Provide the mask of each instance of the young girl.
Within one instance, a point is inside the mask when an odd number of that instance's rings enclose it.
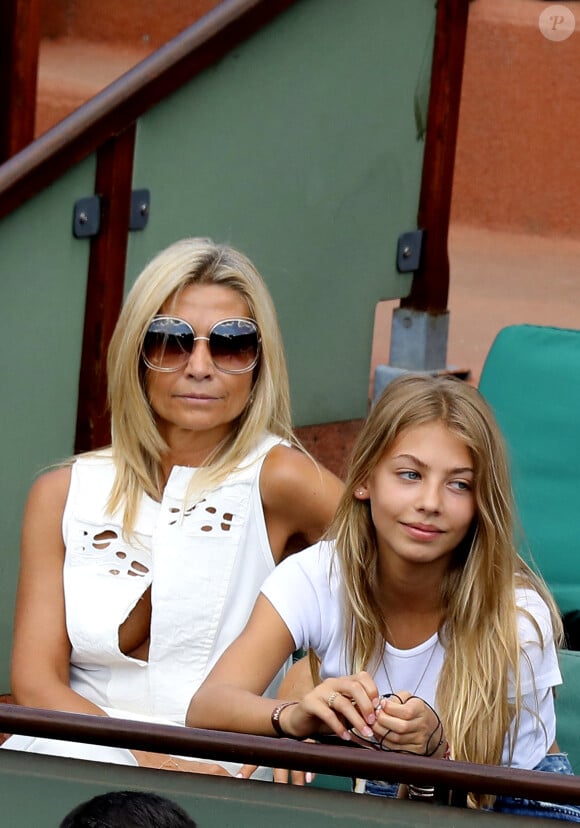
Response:
[[[457,379],[407,375],[392,382],[376,404],[358,438],[345,490],[327,540],[281,564],[266,580],[246,629],[224,654],[191,702],[186,720],[189,725],[298,738],[331,732],[346,740],[363,740],[383,749],[521,768],[572,772],[566,758],[557,753],[553,687],[561,682],[556,649],[561,633],[559,614],[545,586],[518,555],[513,544],[513,506],[506,450],[492,413],[477,390]],[[298,647],[311,647],[320,660],[321,683],[300,700],[282,704],[259,696],[288,654]],[[548,805],[545,810],[580,821],[580,809]],[[512,801],[496,800],[495,808],[517,807]],[[490,799],[479,798],[477,805],[489,805]]]

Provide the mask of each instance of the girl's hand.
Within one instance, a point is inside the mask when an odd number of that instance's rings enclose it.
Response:
[[[349,728],[355,728],[368,739],[374,737],[372,728],[376,721],[375,709],[379,703],[379,692],[371,676],[366,672],[361,672],[356,675],[327,679],[305,695],[299,703],[288,707],[282,711],[280,723],[284,733],[296,738],[302,738],[318,733],[333,733],[346,741],[350,740]]]
[[[398,691],[392,695],[382,698],[376,714],[376,722],[373,728],[374,735],[384,749],[406,751],[422,755],[443,755],[445,751],[442,725],[435,711],[422,699],[406,691]]]

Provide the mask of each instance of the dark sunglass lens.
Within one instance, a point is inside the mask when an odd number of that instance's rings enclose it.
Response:
[[[152,367],[169,370],[177,368],[186,362],[193,349],[194,339],[191,328],[181,320],[161,318],[153,320],[146,334],[143,349],[144,358]]]
[[[210,334],[210,346],[212,358],[217,367],[227,372],[241,372],[248,370],[256,364],[258,354],[259,340],[257,326],[251,320],[227,320],[215,326]]]

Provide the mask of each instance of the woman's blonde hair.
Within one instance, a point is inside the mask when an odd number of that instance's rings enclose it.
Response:
[[[108,378],[108,397],[111,415],[112,446],[117,472],[109,503],[110,512],[124,508],[124,532],[131,533],[142,493],[159,500],[163,486],[160,462],[168,447],[160,435],[145,389],[145,367],[141,358],[142,344],[150,323],[166,302],[191,285],[218,285],[232,289],[246,301],[250,316],[257,322],[261,336],[260,360],[254,371],[252,391],[246,407],[233,426],[231,434],[195,475],[190,496],[218,485],[232,470],[240,465],[266,430],[292,441],[291,415],[288,379],[282,339],[274,306],[266,285],[249,259],[237,250],[204,238],[189,238],[177,242],[160,252],[145,268],[135,282],[126,299],[110,343],[107,362]]]
[[[354,490],[365,483],[385,453],[404,430],[430,422],[441,422],[469,448],[474,466],[474,493],[476,514],[465,539],[458,545],[442,585],[440,597],[443,615],[440,633],[446,652],[437,690],[437,706],[455,759],[499,765],[505,738],[512,724],[517,732],[521,703],[519,671],[520,655],[515,587],[521,584],[536,589],[551,609],[557,643],[561,635],[561,620],[547,587],[519,556],[514,545],[514,509],[507,453],[504,441],[490,408],[476,389],[452,377],[433,377],[426,375],[403,375],[388,386],[369,415],[354,448],[344,493],[329,533],[334,537],[344,583],[346,604],[347,653],[352,671],[377,667],[387,634],[377,592],[377,542],[369,502],[355,499]],[[515,683],[516,704],[508,704],[508,678]]]

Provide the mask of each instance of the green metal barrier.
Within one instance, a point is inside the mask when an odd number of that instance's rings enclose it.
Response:
[[[114,790],[147,790],[171,798],[183,807],[197,823],[198,828],[270,828],[274,824],[282,828],[349,828],[360,826],[390,826],[394,828],[419,828],[423,826],[453,826],[457,828],[490,825],[500,828],[526,823],[538,827],[552,825],[552,820],[522,818],[406,801],[391,800],[336,791],[320,790],[258,782],[109,765],[3,751],[0,755],[0,787],[2,824],[14,828],[55,828],[66,813],[79,803],[104,792]]]
[[[299,819],[308,826],[332,818],[341,826],[346,820],[374,822],[377,816],[389,825],[420,825],[437,823],[463,825],[466,820],[491,816],[456,807],[464,803],[466,791],[537,798],[544,801],[579,803],[580,787],[577,777],[504,768],[333,745],[314,744],[301,741],[143,723],[0,704],[0,727],[8,732],[95,743],[216,760],[226,758],[249,764],[310,770],[316,773],[389,780],[435,786],[437,794],[432,804],[361,796],[343,791],[322,791],[313,786],[299,787],[161,771],[12,752],[6,749],[0,751],[0,787],[3,817],[30,813],[28,824],[40,825],[38,816],[69,803],[71,785],[78,801],[106,790],[128,788],[154,790],[179,799],[188,810],[207,825],[258,825],[275,820],[291,825]],[[13,818],[7,824],[19,825]]]

